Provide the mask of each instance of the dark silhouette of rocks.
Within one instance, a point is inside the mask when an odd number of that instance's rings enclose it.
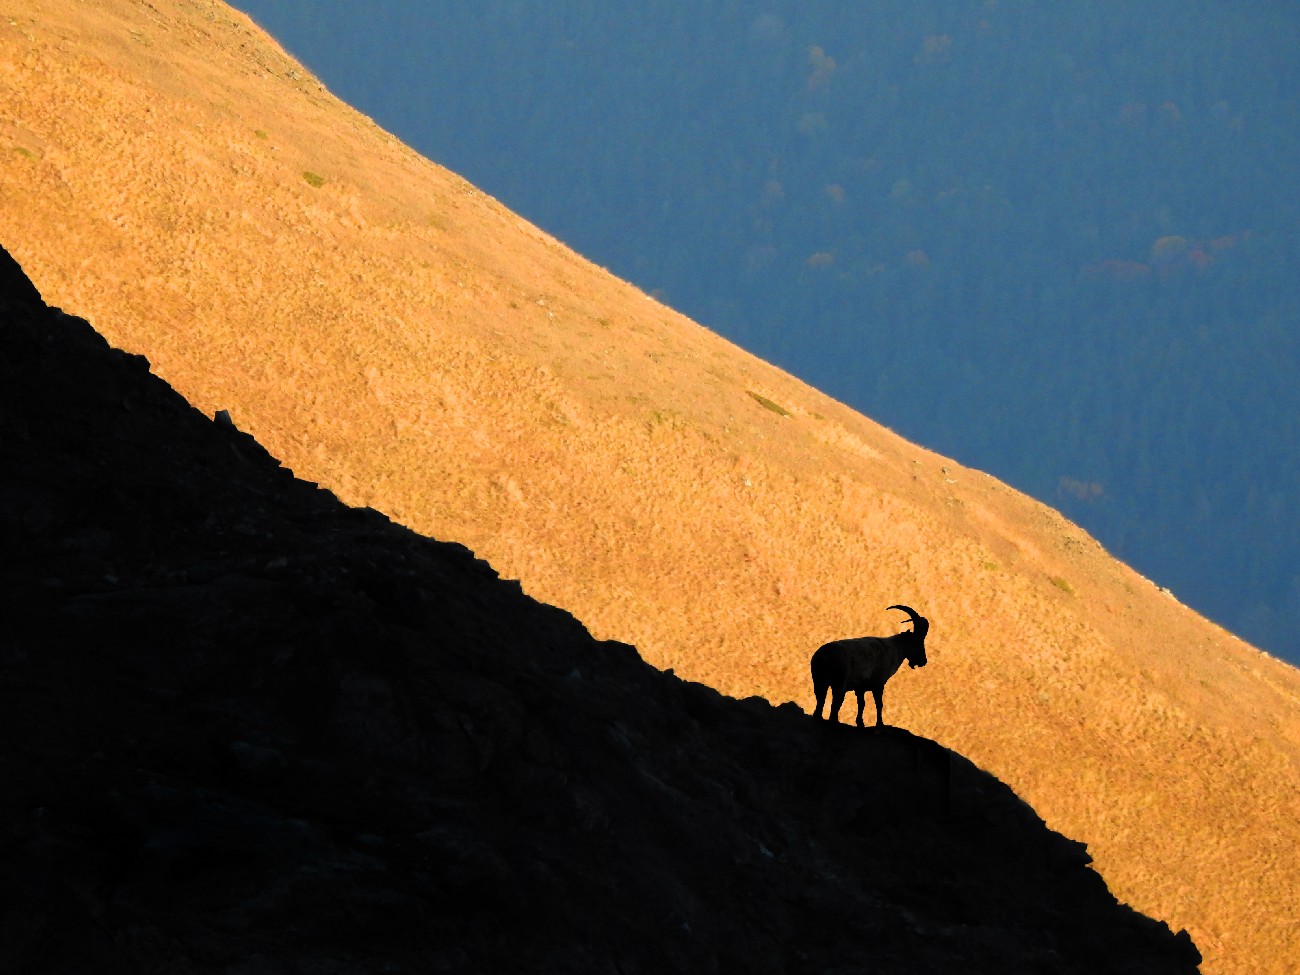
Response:
[[[327,491],[296,479],[244,432],[200,415],[135,356],[111,348],[86,322],[46,307],[17,264],[0,250],[0,966],[11,973],[293,973],[486,971],[641,972],[1195,972],[1200,958],[1190,939],[1115,902],[1080,844],[1052,832],[1004,785],[938,744],[897,729],[863,731],[816,722],[795,705],[733,700],[645,665],[631,646],[594,640],[569,613],[535,602],[463,547],[417,536],[372,510],[348,509]]]

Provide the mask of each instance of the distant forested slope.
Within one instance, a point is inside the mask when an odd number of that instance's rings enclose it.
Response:
[[[1300,13],[1293,5],[1081,0],[1067,5],[965,0],[618,2],[590,0],[389,0],[238,0],[335,91],[402,137],[613,271],[914,440],[989,472],[1063,509],[1114,552],[1197,608],[1260,645],[1300,662],[1300,57]]]

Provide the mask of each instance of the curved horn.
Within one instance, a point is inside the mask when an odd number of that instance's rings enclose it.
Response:
[[[891,605],[886,609],[898,609],[908,614],[913,625],[913,630],[923,638],[928,630],[929,624],[928,620],[913,609],[907,606],[900,604]]]

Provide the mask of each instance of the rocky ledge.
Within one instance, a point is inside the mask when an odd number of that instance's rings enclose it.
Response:
[[[937,743],[901,731],[826,727],[793,705],[731,699],[648,666],[629,645],[597,641],[568,613],[533,601],[463,547],[421,537],[295,477],[235,425],[200,415],[135,356],[112,348],[84,321],[47,307],[17,264],[0,250],[0,849],[0,970],[16,973],[227,973],[233,975],[467,971],[646,972],[1196,972],[1200,957],[1188,937],[1116,903],[1080,844],[1054,833],[1002,783]]]

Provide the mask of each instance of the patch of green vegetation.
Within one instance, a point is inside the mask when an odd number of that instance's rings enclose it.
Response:
[[[756,392],[749,390],[748,393],[758,404],[771,411],[783,417],[790,417],[792,414],[780,405]]]
[[[1063,592],[1072,595],[1074,594],[1074,590],[1071,584],[1065,579],[1058,577],[1051,577],[1050,582]]]
[[[987,561],[987,560],[982,563],[983,568],[988,571],[997,571],[999,567],[997,563],[993,561]]]
[[[269,137],[268,133],[262,129],[256,129],[254,133],[257,138],[263,140],[267,140]]]
[[[25,147],[19,146],[13,147],[17,153],[22,156],[29,159],[36,159],[35,154]]]
[[[321,188],[326,182],[325,178],[311,171],[304,171],[302,174],[303,179],[310,185],[315,188]]]

